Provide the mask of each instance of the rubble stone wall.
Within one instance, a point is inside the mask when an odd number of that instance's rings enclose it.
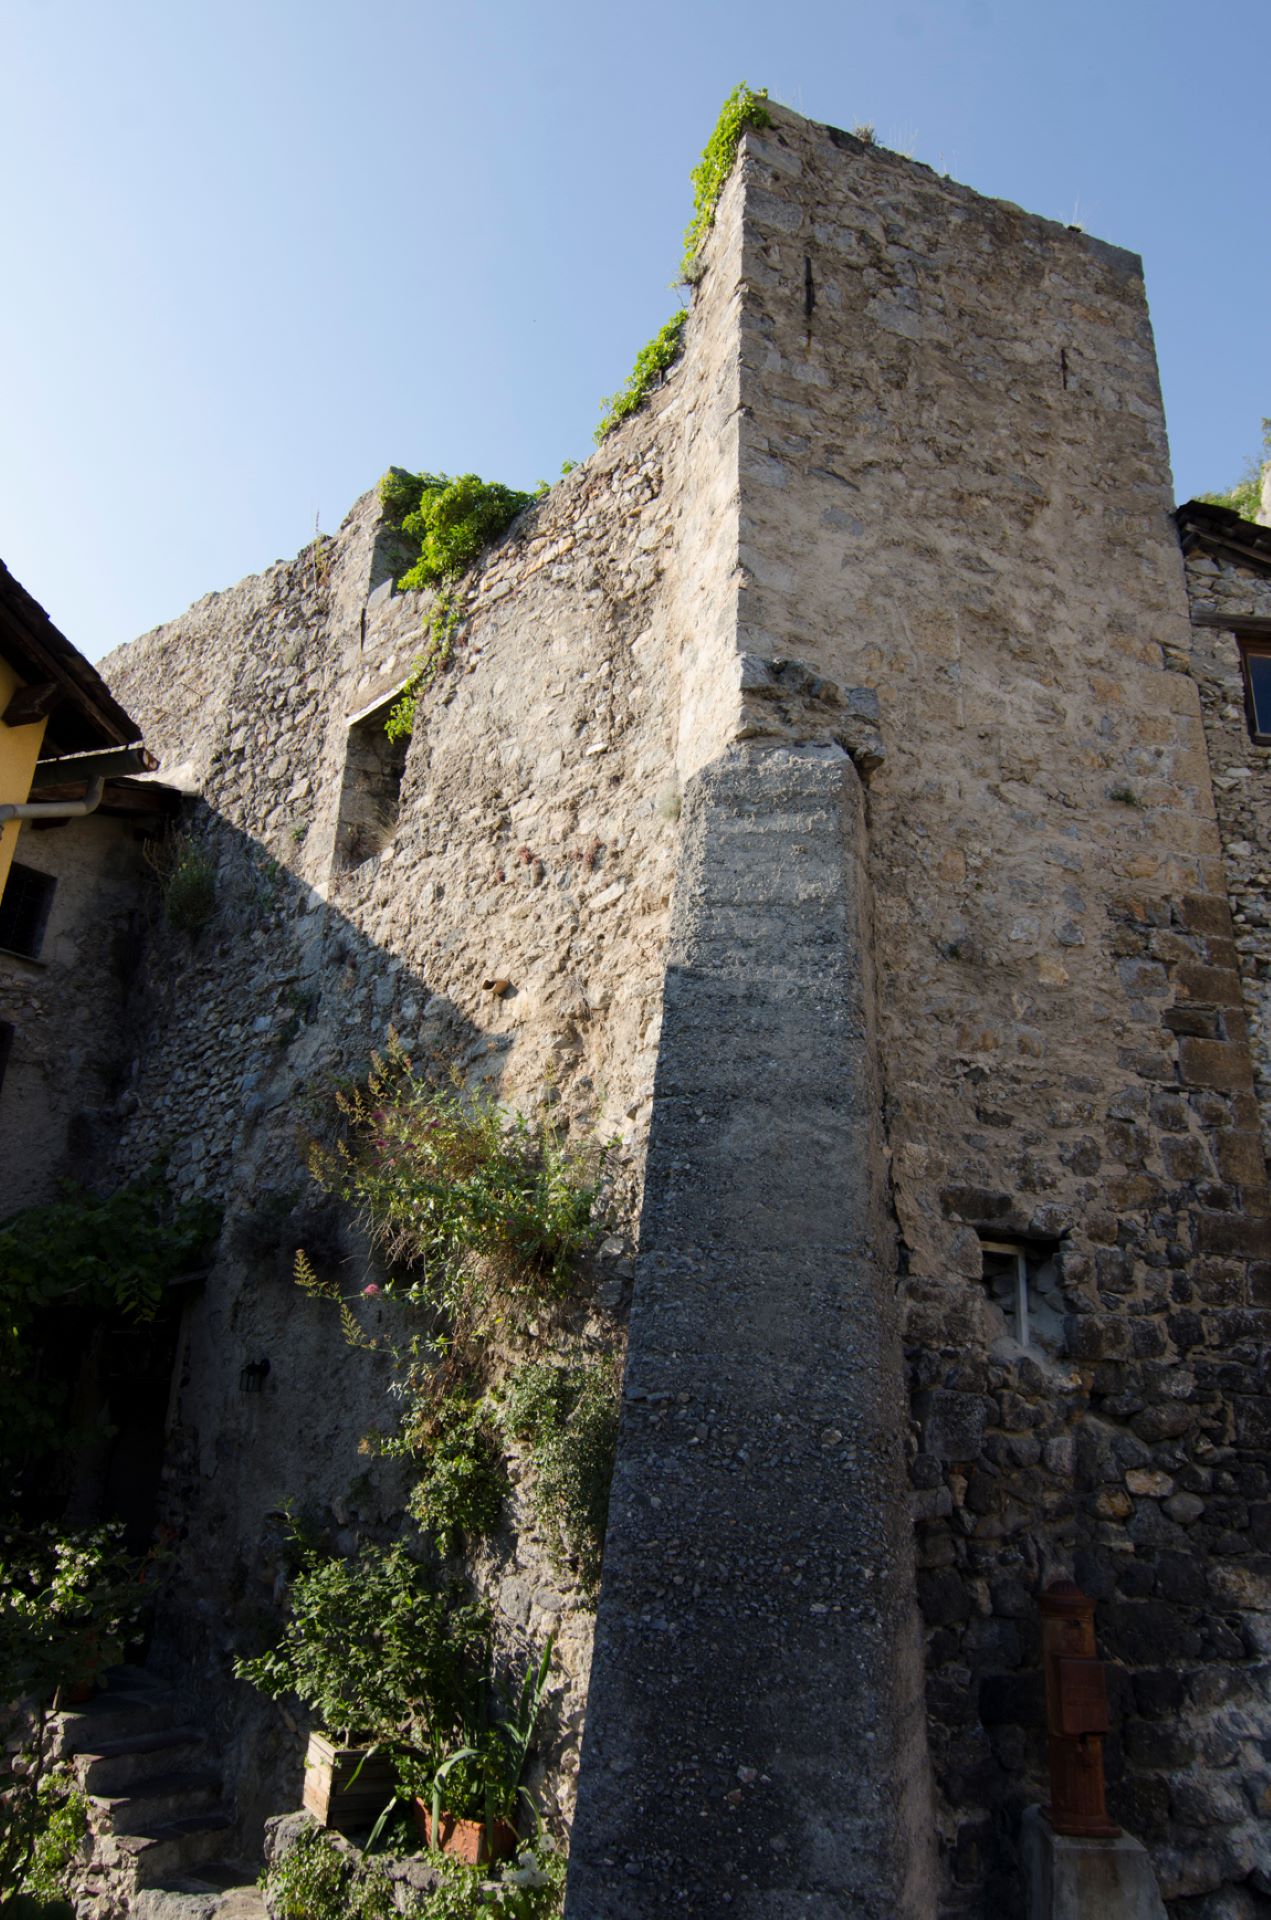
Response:
[[[1261,561],[1252,551],[1246,559],[1219,546],[1190,541],[1186,564],[1193,624],[1186,665],[1198,685],[1223,847],[1223,858],[1261,1113],[1264,1151],[1271,1150],[1271,749],[1253,742],[1248,721],[1237,626],[1249,620],[1271,622],[1271,548]]]
[[[1096,1598],[1115,1702],[1108,1760],[1116,1816],[1145,1841],[1179,1914],[1268,1885],[1265,1652],[1271,1628],[1264,1368],[1271,1227],[1223,862],[1196,687],[1183,668],[1189,630],[1151,334],[1137,258],[959,187],[924,168],[776,110],[772,130],[747,136],[744,154],[740,634],[756,680],[802,674],[829,715],[835,688],[874,691],[881,753],[867,797],[882,1059],[895,1204],[904,1250],[913,1499],[947,1915],[997,1915],[1019,1902],[1015,1840],[1021,1808],[1045,1796],[1036,1594],[1051,1578],[1072,1573]],[[1024,1350],[980,1239],[1021,1246],[1033,1264],[1035,1337]]]
[[[514,1105],[548,1102],[569,1132],[620,1138],[619,1219],[604,1258],[598,1312],[622,1315],[655,1081],[683,1063],[660,1050],[664,960],[682,788],[738,750],[845,749],[861,778],[886,1163],[894,1224],[908,1376],[893,1412],[908,1458],[944,1920],[1015,1910],[1020,1812],[1046,1795],[1036,1596],[1068,1573],[1096,1597],[1115,1715],[1107,1755],[1113,1810],[1149,1847],[1176,1920],[1245,1920],[1271,1890],[1266,1654],[1271,1645],[1271,1426],[1265,1394],[1271,1219],[1244,1007],[1257,971],[1257,836],[1244,832],[1214,726],[1224,668],[1196,684],[1149,321],[1136,257],[970,192],[912,163],[774,108],[771,129],[747,135],[706,253],[681,365],[650,405],[512,527],[473,577],[460,656],[424,697],[396,796],[350,810],[350,734],[364,772],[375,759],[366,719],[407,677],[428,597],[393,592],[401,552],[368,496],[332,541],[200,605],[105,663],[113,685],[192,798],[188,823],[218,865],[217,912],[192,941],[155,925],[147,965],[151,1019],[122,1108],[121,1168],[167,1153],[178,1184],[226,1204],[222,1253],[188,1320],[168,1471],[169,1512],[182,1531],[171,1655],[201,1687],[244,1781],[244,1838],[295,1789],[299,1733],[227,1685],[228,1659],[278,1591],[278,1508],[299,1490],[347,1548],[394,1525],[401,1491],[360,1471],[355,1449],[382,1382],[287,1276],[290,1247],[329,1231],[306,1186],[302,1139],[335,1074],[355,1069],[393,1026],[411,1049],[443,1049]],[[526,1526],[496,1539],[482,1573],[512,1639],[560,1628],[559,1812],[568,1813],[590,1658],[590,1627]],[[814,1490],[870,1526],[878,1485],[830,1451]],[[758,878],[729,924],[739,949],[774,938]],[[791,1247],[820,1231],[821,1193],[813,1182],[786,1226]],[[800,904],[789,855],[770,874],[796,946]],[[1032,1289],[1027,1343],[1004,1266],[1019,1259]],[[1244,923],[1232,930],[1231,860],[1249,864]],[[330,1242],[355,1286],[367,1269],[348,1231]],[[243,1365],[269,1357],[266,1392],[240,1394]],[[626,1435],[641,1433],[651,1410],[633,1398]],[[892,1706],[862,1736],[895,1734]]]
[[[134,821],[100,814],[47,827],[25,826],[18,848],[19,862],[54,881],[55,887],[40,953],[35,959],[0,952],[0,1018],[15,1029],[0,1110],[0,1162],[4,1168],[4,1212],[51,1201],[64,1178],[92,1182],[109,1164],[116,1126],[116,1102],[131,1061],[126,1013],[141,954],[147,900],[154,890],[154,877],[144,862],[142,826]]]
[[[568,1139],[617,1139],[615,1213],[600,1282],[609,1315],[620,1313],[652,1086],[677,807],[665,584],[672,508],[665,450],[678,399],[673,382],[652,409],[522,519],[482,566],[457,661],[422,698],[402,781],[399,811],[376,854],[351,861],[337,833],[351,718],[402,683],[416,652],[426,599],[375,579],[393,542],[373,496],[360,502],[333,543],[201,604],[105,663],[153,746],[195,790],[187,826],[216,862],[217,906],[193,939],[155,923],[148,955],[149,1029],[140,1040],[119,1165],[127,1170],[164,1152],[177,1185],[220,1201],[227,1215],[218,1260],[187,1322],[164,1505],[181,1541],[161,1652],[214,1720],[238,1781],[243,1843],[254,1845],[262,1820],[298,1799],[300,1731],[227,1676],[233,1654],[257,1643],[280,1591],[283,1505],[295,1503],[345,1549],[393,1531],[405,1499],[400,1476],[358,1458],[359,1436],[387,1422],[382,1364],[343,1345],[335,1315],[291,1284],[293,1247],[342,1262],[352,1296],[368,1276],[365,1250],[331,1222],[305,1170],[305,1138],[330,1110],[335,1078],[360,1069],[393,1029],[413,1054],[443,1052],[510,1105],[536,1113],[546,1101]],[[526,1512],[493,1543],[480,1582],[499,1605],[509,1645],[557,1638],[556,1764],[564,1809],[570,1805],[592,1618],[555,1574]],[[241,1392],[242,1368],[269,1359],[264,1392]],[[215,700],[180,663],[212,659]]]

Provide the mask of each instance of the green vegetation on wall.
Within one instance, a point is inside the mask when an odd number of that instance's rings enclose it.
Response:
[[[424,644],[401,696],[390,711],[385,730],[392,741],[408,737],[413,731],[419,697],[451,660],[462,618],[463,599],[458,582],[481,554],[546,487],[529,494],[469,473],[456,477],[391,467],[380,480],[379,491],[385,514],[419,550],[416,558],[397,583],[404,590],[438,589],[437,596],[423,623]]]
[[[742,83],[726,99],[716,125],[691,178],[694,191],[694,211],[684,237],[681,278],[691,284],[701,276],[699,253],[714,222],[718,202],[733,168],[744,130],[770,126],[766,89],[755,91]],[[604,414],[594,436],[598,445],[623,420],[636,411],[683,352],[686,312],[675,314],[637,356],[631,375],[621,390],[603,401]]]
[[[388,1352],[393,1358],[398,1412],[393,1431],[367,1436],[363,1451],[409,1460],[417,1476],[408,1509],[442,1555],[451,1556],[495,1530],[506,1508],[509,1445],[533,1471],[524,1487],[559,1571],[572,1571],[588,1596],[598,1581],[617,1426],[618,1370],[612,1346],[562,1335],[561,1325],[584,1251],[596,1235],[606,1150],[598,1144],[567,1149],[549,1124],[509,1112],[444,1071],[419,1072],[396,1041],[361,1084],[336,1096],[341,1125],[335,1139],[311,1149],[310,1170],[326,1191],[353,1206],[385,1264],[387,1278],[368,1287],[377,1305],[424,1313],[432,1330],[427,1341],[367,1333],[340,1276],[321,1277],[303,1252],[296,1257],[297,1281],[339,1307],[349,1344]]]
[[[73,1444],[76,1436],[67,1430],[65,1408],[70,1382],[45,1359],[43,1329],[50,1326],[54,1360],[78,1352],[86,1330],[105,1314],[140,1322],[154,1317],[168,1282],[195,1266],[217,1230],[220,1213],[207,1202],[176,1203],[159,1173],[153,1172],[106,1197],[65,1183],[56,1201],[20,1211],[0,1225],[0,1462],[10,1494],[26,1475],[47,1476],[49,1457]]]
[[[593,436],[598,445],[620,422],[638,409],[669,367],[681,356],[687,312],[682,309],[672,317],[652,340],[645,345],[637,356],[632,372],[622,389],[602,402],[605,412]]]
[[[460,575],[536,496],[469,474],[453,477],[425,473],[413,474],[392,467],[381,482],[381,501],[406,536],[419,542],[419,556],[397,583],[404,589],[420,589],[443,584]]]
[[[1237,513],[1246,520],[1254,521],[1260,511],[1263,463],[1271,460],[1271,418],[1264,417],[1262,421],[1262,454],[1251,458],[1241,478],[1228,491],[1203,493],[1197,497],[1203,502],[1226,508]]]
[[[691,282],[699,276],[698,254],[713,224],[718,203],[734,165],[742,136],[748,128],[761,129],[771,125],[766,89],[754,91],[743,82],[729,95],[722,108],[716,126],[691,177],[694,193],[694,212],[685,233],[681,269],[683,278]]]
[[[585,1589],[593,1594],[598,1586],[618,1426],[619,1376],[612,1356],[586,1357],[564,1365],[526,1364],[511,1375],[503,1418],[510,1433],[527,1445],[535,1476],[529,1497],[537,1518],[549,1538],[549,1551],[559,1571],[572,1565]]]
[[[172,927],[191,936],[197,934],[211,917],[216,905],[216,867],[209,854],[196,837],[187,831],[170,833],[160,840],[148,843],[145,852],[147,860],[157,873],[165,917]]]

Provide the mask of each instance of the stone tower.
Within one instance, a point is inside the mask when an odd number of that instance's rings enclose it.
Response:
[[[215,1596],[268,1576],[270,1515],[287,1495],[328,1505],[349,1538],[373,1519],[345,1457],[378,1389],[281,1282],[256,1278],[232,1226],[295,1159],[295,1106],[316,1072],[359,1057],[390,1025],[523,1101],[550,1075],[566,1120],[619,1133],[639,1240],[617,1469],[588,1693],[590,1630],[515,1543],[485,1577],[517,1629],[559,1632],[565,1778],[586,1708],[568,1916],[985,1916],[1016,1910],[1018,1814],[1044,1794],[1036,1592],[1066,1574],[1095,1596],[1115,1707],[1108,1759],[1114,1812],[1150,1846],[1164,1892],[1193,1920],[1248,1914],[1270,1886],[1262,1656],[1271,1639],[1265,1379],[1270,1205],[1147,309],[1137,257],[963,188],[914,163],[774,108],[770,128],[747,134],[706,248],[680,364],[648,406],[515,526],[475,575],[460,665],[429,694],[402,764],[384,761],[376,722],[410,664],[422,597],[393,591],[393,542],[367,499],[326,552],[211,598],[106,663],[113,684],[188,789],[238,912],[193,951],[156,951],[152,1024],[140,1045],[121,1166],[168,1144],[176,1178],[229,1202],[221,1256],[189,1318],[168,1463],[168,1501],[186,1529],[169,1656],[217,1711],[241,1766],[243,1831],[278,1805],[296,1747],[258,1707],[228,1694]],[[270,1353],[270,1394],[238,1400],[240,1368]]]

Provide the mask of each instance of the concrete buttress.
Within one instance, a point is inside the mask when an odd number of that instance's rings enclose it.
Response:
[[[908,1518],[902,1478],[903,1389],[872,1015],[862,786],[841,748],[734,746],[696,775],[686,792],[620,1440],[571,1860],[569,1920],[665,1915],[916,1916],[932,1912],[932,1848]]]

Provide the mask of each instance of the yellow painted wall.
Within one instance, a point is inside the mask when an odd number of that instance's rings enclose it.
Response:
[[[0,724],[0,803],[23,803],[27,801],[46,724],[44,718],[25,726],[13,728]],[[0,894],[6,882],[21,824],[13,820],[0,828]],[[15,692],[24,684],[5,660],[0,659],[0,713],[4,710]]]

